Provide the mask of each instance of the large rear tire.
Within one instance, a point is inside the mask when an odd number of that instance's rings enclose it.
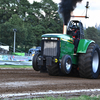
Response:
[[[37,61],[40,54],[40,53],[37,52],[34,56],[32,60],[32,65],[34,70],[36,71],[40,71],[41,67],[42,66],[39,66]]]
[[[47,66],[47,68],[49,75],[56,76],[58,76],[60,74],[59,70],[59,66],[57,62],[56,64],[54,64],[51,66]]]
[[[95,79],[98,78],[100,71],[100,55],[99,46],[97,44],[93,43],[92,43],[88,46],[87,51],[87,52],[83,54],[79,54],[79,65],[78,63],[79,67],[79,71],[80,77],[87,78]]]

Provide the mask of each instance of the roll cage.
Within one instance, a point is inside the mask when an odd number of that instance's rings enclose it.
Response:
[[[83,25],[80,21],[76,20],[71,20],[68,24],[67,33],[68,35],[72,35],[72,29],[79,29],[80,35],[80,39],[84,39],[84,32]]]

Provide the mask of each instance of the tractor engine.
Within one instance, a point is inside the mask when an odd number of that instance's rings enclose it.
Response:
[[[43,37],[42,40],[41,44],[42,42],[41,49],[41,55],[46,61],[46,66],[52,66],[52,63],[58,62],[57,61],[60,55],[60,40],[61,39],[57,38]],[[41,64],[40,63],[40,65],[41,65]]]

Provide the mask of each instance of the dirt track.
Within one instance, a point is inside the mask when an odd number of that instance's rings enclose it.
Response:
[[[61,76],[49,76],[48,73],[43,73],[37,72],[32,69],[0,69],[0,94],[11,93],[19,93],[38,92],[43,91],[43,92],[52,90],[56,91],[59,90],[63,91],[61,90],[72,90],[76,89],[74,90],[83,89],[100,89],[100,77],[97,79],[86,79],[77,77]]]

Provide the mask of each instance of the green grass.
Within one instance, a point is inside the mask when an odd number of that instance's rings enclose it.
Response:
[[[84,95],[86,96],[75,97],[67,99],[70,100],[100,100],[100,96],[98,97],[96,96],[92,97],[88,96]]]
[[[32,68],[32,66],[22,65],[0,65],[0,68]]]
[[[64,97],[60,97],[54,98],[56,97],[50,97],[40,98],[28,99],[19,99],[22,100],[100,100],[100,95],[98,98],[97,96],[93,97],[87,96],[86,95],[84,96],[74,97],[67,99]]]

